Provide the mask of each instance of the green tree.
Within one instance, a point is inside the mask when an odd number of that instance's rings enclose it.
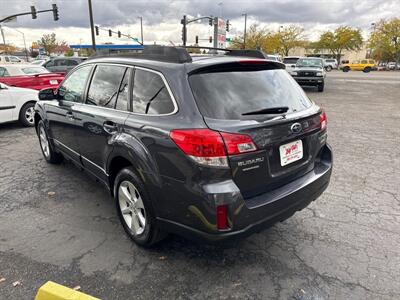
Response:
[[[54,33],[50,33],[52,34],[45,34],[37,41],[38,45],[42,46],[45,50],[46,54],[48,55],[52,54],[59,44],[59,43],[56,38],[56,34]]]
[[[330,51],[334,55],[339,62],[340,60],[343,50],[360,50],[363,42],[361,33],[360,29],[355,29],[348,26],[341,26],[332,31],[327,31],[321,34],[319,41],[315,45],[317,49],[326,49]]]
[[[288,56],[290,51],[291,50],[298,47],[305,47],[306,43],[305,39],[304,38],[304,29],[301,27],[293,25],[284,28],[278,31],[276,34],[280,42],[280,49],[279,53],[283,55],[284,56]]]
[[[395,61],[400,64],[400,18],[395,18],[390,20],[382,20],[374,26],[374,29],[370,36],[368,42],[368,46],[372,51],[372,55],[376,60],[381,61]]]
[[[68,50],[63,54],[67,57],[71,57],[75,54],[74,53],[73,49],[70,49]]]

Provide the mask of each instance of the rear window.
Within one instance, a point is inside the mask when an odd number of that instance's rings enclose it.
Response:
[[[311,106],[311,102],[299,86],[285,70],[280,69],[276,70],[246,71],[222,72],[195,74],[189,77],[190,84],[199,109],[204,116],[215,119],[237,119],[267,117],[263,115],[242,116],[243,113],[269,108],[285,106],[289,107],[288,113],[303,110]]]
[[[49,71],[42,67],[29,67],[25,68],[22,68],[23,73],[28,74],[34,74],[49,73]]]
[[[284,58],[283,61],[284,64],[296,64],[296,62],[297,62],[299,58]]]

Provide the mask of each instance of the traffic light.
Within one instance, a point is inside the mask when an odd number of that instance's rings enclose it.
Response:
[[[186,26],[183,26],[182,31],[182,39],[184,46],[186,45],[187,35],[187,33]]]
[[[213,18],[211,15],[209,18],[209,25],[212,26],[213,26]]]
[[[37,14],[35,6],[31,6],[30,8],[31,8],[32,19],[37,19]]]
[[[185,14],[181,20],[181,24],[183,25],[187,24],[187,17]]]
[[[95,26],[95,34],[98,35],[99,35],[99,26]]]
[[[118,38],[121,38],[121,33],[122,32],[118,31]]]
[[[109,29],[109,34],[110,38],[112,35],[112,31],[113,30]]]
[[[226,31],[229,32],[230,23],[228,19],[226,22]]]
[[[195,39],[195,44],[198,44],[199,40],[199,38],[196,34]]]
[[[209,43],[212,43],[212,36],[209,36]]]
[[[58,21],[59,20],[58,9],[57,4],[52,4],[53,13],[53,17],[54,21]]]

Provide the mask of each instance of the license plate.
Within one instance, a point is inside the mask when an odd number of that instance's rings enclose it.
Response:
[[[50,84],[55,85],[59,84],[58,83],[58,81],[56,80],[50,80]]]
[[[303,158],[303,148],[301,139],[296,141],[282,145],[279,147],[280,157],[281,166],[284,166],[299,160]]]

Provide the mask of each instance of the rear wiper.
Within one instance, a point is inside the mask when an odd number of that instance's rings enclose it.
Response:
[[[270,108],[267,108],[254,111],[243,113],[242,112],[242,116],[250,115],[267,114],[279,114],[287,112],[289,109],[289,107],[274,107]]]

